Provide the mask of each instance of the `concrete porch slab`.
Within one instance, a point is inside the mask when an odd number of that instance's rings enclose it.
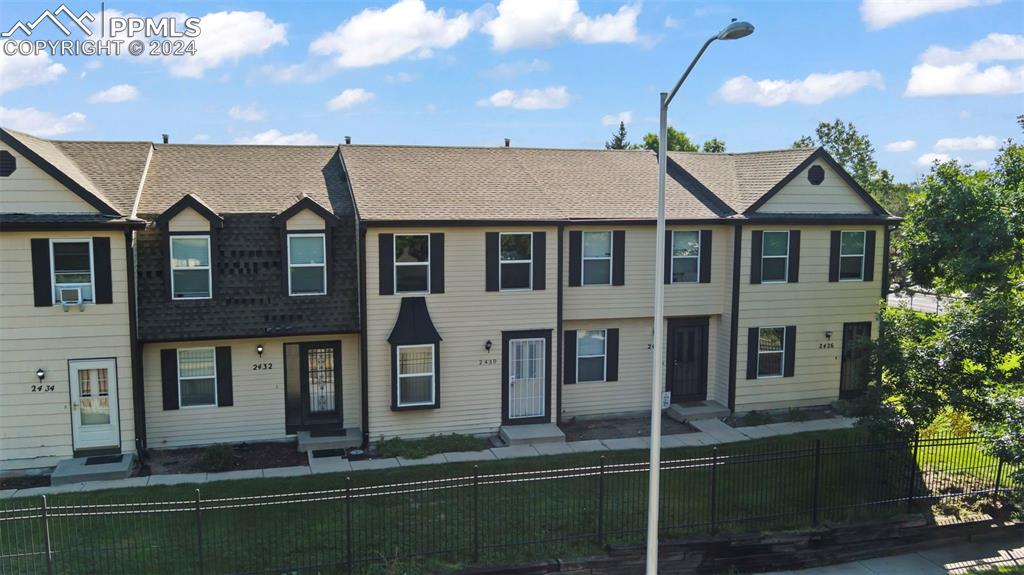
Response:
[[[315,450],[338,449],[347,449],[359,447],[362,443],[362,433],[360,428],[356,427],[339,430],[338,435],[315,436],[308,431],[300,431],[296,433],[298,451],[304,453]]]
[[[553,423],[545,423],[541,424],[517,425],[505,425],[500,427],[499,434],[504,443],[509,446],[532,445],[543,443],[561,443],[565,442],[565,436],[561,429]]]
[[[715,419],[728,416],[731,412],[728,407],[714,401],[707,400],[699,402],[673,403],[666,411],[666,415],[671,418],[681,422],[688,422],[699,419]]]
[[[130,476],[135,455],[130,453],[123,453],[117,461],[111,463],[87,464],[91,457],[81,457],[63,460],[56,467],[50,477],[51,485],[55,486],[92,481],[122,479]]]

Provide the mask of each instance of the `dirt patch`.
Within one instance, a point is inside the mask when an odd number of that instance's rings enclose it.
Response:
[[[821,407],[797,408],[785,410],[753,411],[740,415],[731,415],[723,421],[734,428],[748,427],[775,423],[810,421],[814,420],[831,419],[842,416],[829,406],[819,406]]]
[[[298,452],[295,442],[269,442],[265,443],[245,443],[233,445],[219,445],[202,448],[188,448],[163,450],[151,449],[141,475],[156,474],[174,474],[241,470],[286,467],[307,465],[308,461],[306,454]]]
[[[50,486],[50,477],[47,475],[29,475],[27,476],[20,476],[0,478],[0,490],[17,489],[25,489],[35,487]]]
[[[650,436],[650,419],[644,415],[639,417],[579,420],[575,419],[564,422],[558,426],[565,434],[567,442],[600,439],[626,438],[644,436]],[[662,435],[668,435],[692,433],[698,431],[689,425],[663,416],[661,421]]]

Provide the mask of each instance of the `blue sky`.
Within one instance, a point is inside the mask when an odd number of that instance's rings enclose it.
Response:
[[[158,140],[164,132],[175,142],[339,143],[348,134],[357,143],[498,145],[508,136],[514,146],[601,147],[623,117],[633,140],[657,128],[657,92],[669,89],[705,39],[735,17],[754,23],[757,32],[743,40],[713,43],[671,107],[670,122],[698,141],[718,136],[733,151],[783,148],[822,121],[842,117],[872,137],[881,165],[907,181],[926,171],[931,157],[956,157],[983,167],[1006,137],[1020,137],[1013,118],[1024,110],[1024,6],[1021,1],[970,0],[827,2],[576,2],[572,0],[461,2],[402,0],[398,2],[106,2],[106,16],[184,14],[201,18],[197,57],[0,56],[0,124],[54,138]],[[0,29],[37,16],[52,3],[3,2]],[[68,8],[100,13],[99,2],[70,2]],[[41,27],[31,39],[61,37]]]

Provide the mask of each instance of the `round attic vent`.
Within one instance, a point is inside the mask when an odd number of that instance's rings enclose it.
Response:
[[[813,185],[818,185],[822,183],[825,175],[824,170],[821,166],[816,165],[811,167],[808,171],[807,177],[809,182]]]

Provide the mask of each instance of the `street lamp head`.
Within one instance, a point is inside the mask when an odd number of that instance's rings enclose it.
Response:
[[[738,39],[752,34],[754,30],[754,26],[748,22],[744,21],[737,21],[734,18],[733,21],[719,32],[716,39],[723,40],[729,40]]]

